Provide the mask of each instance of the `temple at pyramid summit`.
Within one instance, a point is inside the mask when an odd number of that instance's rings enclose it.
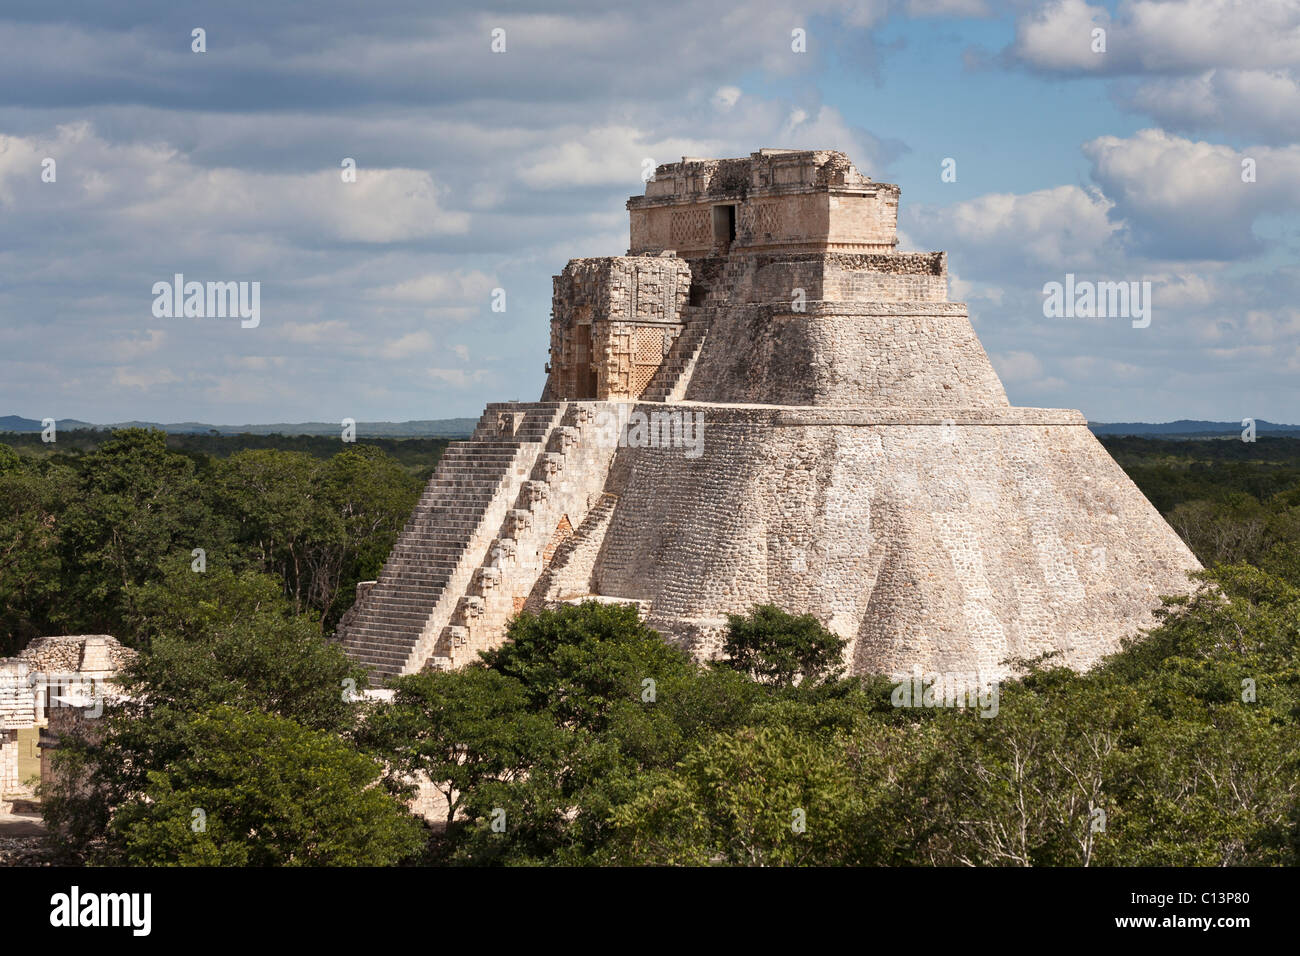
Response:
[[[664,638],[706,659],[720,652],[727,616],[766,602],[814,616],[847,640],[847,662],[854,673],[975,673],[994,680],[1015,672],[1011,661],[1055,651],[1061,663],[1084,669],[1151,624],[1162,594],[1188,593],[1195,557],[1091,434],[1080,411],[1012,406],[970,323],[965,305],[948,300],[945,252],[896,252],[899,187],[870,180],[842,152],[763,149],[743,159],[694,159],[660,166],[643,194],[629,199],[630,247],[626,256],[574,259],[555,277],[547,379],[539,402],[490,403],[469,440],[450,444],[376,582],[365,583],[337,632],[348,654],[380,676],[466,665],[505,639],[506,624],[516,612],[590,600],[632,603]]]

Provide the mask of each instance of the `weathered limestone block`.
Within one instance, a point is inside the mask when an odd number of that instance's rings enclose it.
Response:
[[[1005,392],[970,324],[964,305],[944,302],[930,304],[868,303],[810,303],[804,313],[771,306],[745,306],[730,309],[715,318],[686,392],[687,401],[787,405],[870,406],[906,408],[1008,406]]]
[[[842,152],[763,149],[744,159],[691,159],[659,166],[644,195],[628,200],[631,223],[631,253],[674,249],[686,258],[730,250],[755,252],[777,249],[806,252],[890,250],[896,243],[898,186],[874,182],[857,171]]]
[[[692,277],[688,263],[672,254],[572,260],[554,281],[550,358],[543,400],[625,399],[638,397],[662,361],[672,340],[681,331],[681,311],[686,305]]]
[[[136,654],[108,635],[47,636],[34,639],[14,658],[0,659],[0,794],[31,796],[31,784],[37,780],[51,782],[50,759],[65,734],[98,733],[105,706],[119,694],[114,677]],[[21,760],[31,761],[24,769]]]
[[[544,481],[530,480],[523,485],[523,496],[528,505],[529,510],[534,510],[543,505],[547,501],[549,485]]]
[[[511,437],[516,433],[524,418],[523,412],[500,412],[498,416],[497,433],[503,437]]]
[[[516,509],[509,512],[507,517],[506,530],[516,539],[532,527],[532,513],[526,510]]]
[[[563,454],[553,452],[542,455],[546,480],[550,480],[554,477],[562,473],[564,468],[564,458]]]

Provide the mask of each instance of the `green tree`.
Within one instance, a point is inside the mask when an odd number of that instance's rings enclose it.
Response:
[[[65,737],[56,758],[56,778],[44,793],[43,814],[52,831],[74,856],[120,861],[123,845],[113,842],[115,816],[133,804],[150,800],[157,773],[194,758],[186,728],[195,716],[222,706],[253,714],[264,713],[347,742],[359,715],[354,692],[365,687],[365,675],[333,644],[324,641],[314,620],[293,614],[274,580],[250,571],[240,575],[218,568],[199,575],[184,567],[171,571],[165,581],[133,590],[130,612],[149,642],[115,680],[124,698],[101,719],[87,722],[87,733]],[[250,749],[247,760],[260,759]]]
[[[63,605],[61,623],[73,630],[117,634],[131,642],[124,620],[124,599],[129,588],[156,579],[159,568],[179,554],[188,556],[195,546],[217,552],[221,542],[215,523],[204,502],[193,459],[169,452],[163,432],[132,428],[122,430],[84,461],[78,499],[68,506],[60,523],[59,550],[70,591]]]
[[[283,596],[275,578],[249,570],[238,574],[218,566],[197,574],[186,564],[170,569],[160,581],[130,589],[127,616],[134,631],[147,641],[149,652],[134,660],[119,680],[130,695],[181,709],[208,707],[223,703],[275,713],[320,730],[346,731],[352,727],[357,715],[351,699],[368,685],[366,670],[345,657],[340,646],[322,639],[318,623],[312,616],[299,614]]]
[[[291,721],[261,712],[215,707],[189,714],[177,729],[184,742],[181,757],[150,771],[140,796],[120,807],[109,822],[103,858],[128,865],[298,866],[389,866],[415,854],[423,844],[423,826],[376,784],[382,767],[329,733],[311,730]]]
[[[520,681],[533,706],[547,709],[562,724],[598,732],[634,704],[639,711],[643,696],[653,683],[657,700],[661,689],[694,676],[696,669],[688,654],[667,644],[659,634],[641,623],[637,609],[632,605],[585,602],[577,606],[518,615],[509,623],[504,644],[482,656],[488,667]]]
[[[285,593],[293,602],[296,610],[303,611],[308,605],[309,577],[306,565],[309,541],[323,532],[319,527],[319,490],[311,482],[317,461],[306,453],[267,449],[240,451],[218,465],[214,491],[215,505],[229,524],[231,537],[242,546],[240,553],[255,569],[277,575],[283,582]]]
[[[391,703],[379,706],[368,718],[360,741],[387,761],[392,789],[401,793],[418,773],[426,776],[445,798],[447,807],[446,823],[451,826],[465,798],[490,781],[509,783],[519,779],[537,764],[555,759],[561,749],[564,734],[546,714],[531,710],[523,687],[515,680],[477,664],[452,672],[423,672],[401,677],[392,682],[397,694]]]
[[[313,542],[308,562],[312,578],[307,597],[312,607],[320,610],[328,631],[355,601],[355,585],[360,580],[376,579],[417,501],[423,484],[408,475],[396,461],[375,446],[359,445],[350,447],[317,466],[314,480],[319,486],[328,521],[323,522],[329,531],[320,542]]]
[[[728,615],[728,630],[724,645],[725,665],[747,674],[756,681],[777,688],[791,688],[798,684],[817,685],[838,681],[844,674],[843,654],[847,641],[831,632],[810,614],[794,616],[773,605],[757,605],[749,615]]]
[[[4,445],[0,445],[0,657],[13,655],[33,637],[51,632],[59,609],[62,586],[62,571],[59,555],[60,516],[74,495],[75,478],[71,470],[61,465],[25,460]]]
[[[745,866],[835,864],[856,862],[855,831],[863,800],[842,751],[842,741],[829,741],[778,727],[765,727],[718,735],[693,750],[675,770],[647,776],[639,792],[627,803],[613,810],[615,855],[622,862],[640,864],[704,865],[712,863]]]
[[[330,629],[354,599],[356,581],[376,577],[418,497],[419,485],[397,462],[376,447],[349,447],[323,462],[307,453],[268,449],[240,451],[218,465],[212,508],[223,516],[244,560],[252,567],[279,576],[297,611],[316,609]]]
[[[588,863],[604,858],[611,811],[633,795],[646,771],[670,767],[699,740],[718,729],[739,727],[764,694],[741,674],[704,669],[641,622],[634,606],[590,603],[516,617],[509,625],[507,643],[483,655],[485,670],[399,680],[398,703],[413,703],[411,723],[373,724],[374,729],[395,729],[399,745],[388,744],[386,752],[420,753],[427,745],[440,769],[430,771],[451,785],[454,776],[462,773],[457,807],[466,822],[450,831],[449,858],[464,863]],[[419,691],[417,698],[403,701],[406,691]]]

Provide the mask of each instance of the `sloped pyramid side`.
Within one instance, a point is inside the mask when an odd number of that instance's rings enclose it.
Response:
[[[907,422],[900,416],[862,411],[856,424],[760,424],[729,420],[729,410],[714,405],[705,454],[694,460],[664,448],[621,450],[626,481],[591,577],[594,592],[649,602],[651,624],[704,657],[717,652],[726,616],[765,602],[816,616],[852,642],[848,656],[856,673],[902,673],[914,668],[1005,677],[1008,659],[1057,651],[1060,663],[1085,668],[1151,622],[1161,594],[1185,593],[1196,559],[1093,437],[1078,413],[1015,409],[956,425],[933,419]]]
[[[946,257],[941,253],[747,255],[729,255],[700,322],[708,329],[683,396],[687,401],[794,406],[853,406],[915,408],[1010,407],[1005,391],[972,326],[964,303],[947,301]]]

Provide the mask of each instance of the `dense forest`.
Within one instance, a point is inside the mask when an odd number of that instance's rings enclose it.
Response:
[[[8,436],[10,444],[0,444],[0,654],[11,653],[33,636],[54,633],[108,633],[135,647],[144,641],[140,602],[148,590],[193,567],[270,575],[296,612],[317,614],[327,632],[352,602],[357,581],[375,578],[446,441],[419,440],[399,459],[382,450],[385,443],[349,444],[325,438],[179,436],[134,429],[115,433],[73,432],[46,446],[35,436]]]
[[[1260,437],[1256,443],[1107,438],[1106,446],[1207,566],[1197,595],[1167,603],[1157,627],[1084,676],[1043,659],[1020,662],[1026,676],[999,686],[996,709],[903,706],[887,678],[847,679],[839,664],[840,640],[812,620],[766,606],[732,618],[725,661],[701,666],[641,625],[632,609],[592,604],[515,618],[508,642],[472,668],[399,678],[391,701],[358,701],[365,678],[328,638],[359,581],[375,577],[445,442],[389,440],[348,445],[322,438],[185,436],[132,430],[68,435],[51,447],[25,436],[0,436],[0,656],[45,633],[109,633],[142,652],[123,679],[130,698],[103,718],[103,733],[59,752],[66,781],[90,772],[91,787],[52,786],[42,796],[58,853],[71,860],[135,864],[782,864],[1003,865],[1296,864],[1300,844],[1300,439]],[[405,809],[415,773],[427,775],[448,803],[447,821],[431,825]]]

